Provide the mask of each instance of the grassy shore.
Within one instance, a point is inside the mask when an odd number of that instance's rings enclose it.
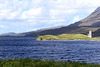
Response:
[[[100,67],[100,64],[93,64],[95,63],[88,64],[84,62],[80,63],[81,62],[72,62],[68,60],[69,61],[62,61],[48,60],[42,60],[36,59],[36,60],[28,58],[22,59],[16,59],[18,58],[14,59],[2,60],[0,60],[0,67]]]
[[[96,38],[89,38],[88,36],[81,34],[62,34],[57,36],[51,35],[39,36],[38,35],[37,40],[89,40],[100,41],[100,39]]]

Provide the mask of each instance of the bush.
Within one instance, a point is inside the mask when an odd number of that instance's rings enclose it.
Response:
[[[94,63],[88,64],[84,62],[80,62],[82,63],[78,62],[71,62],[70,60],[66,61],[62,61],[48,60],[43,60],[37,59],[33,60],[35,59],[26,58],[24,59],[14,59],[4,60],[0,60],[0,67],[100,67],[100,64],[92,64]]]

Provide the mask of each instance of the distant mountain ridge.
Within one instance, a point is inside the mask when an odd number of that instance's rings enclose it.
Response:
[[[24,33],[20,33],[8,32],[10,33],[6,33],[0,34],[1,37],[6,37],[17,36],[15,37],[20,36],[25,36],[25,34]]]
[[[21,33],[16,33],[12,32],[0,34],[1,37],[8,37],[12,36],[17,37],[17,36],[22,37],[32,33],[37,33],[48,30],[49,30],[53,29],[51,30],[56,29],[63,27],[67,27],[63,25],[63,26],[52,27],[50,28],[45,28],[34,31],[27,32]],[[36,34],[36,35],[37,35],[38,34]],[[29,35],[29,37],[30,37],[30,36]]]

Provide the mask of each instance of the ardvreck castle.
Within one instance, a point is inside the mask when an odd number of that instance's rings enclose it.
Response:
[[[90,30],[87,36],[90,38],[92,38],[92,31]]]

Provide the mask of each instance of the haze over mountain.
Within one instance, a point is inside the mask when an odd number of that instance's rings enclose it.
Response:
[[[21,37],[26,35],[24,33],[20,33],[8,32],[10,33],[6,33],[0,34],[0,36],[4,37],[2,36],[6,37],[17,36],[15,37],[20,36],[21,36]]]
[[[100,36],[99,32],[100,34],[100,8],[99,6],[96,10],[87,17],[84,19],[74,23],[75,24],[68,25],[70,26],[64,26],[52,28],[46,29],[42,29],[35,31],[23,33],[25,37],[26,36],[29,36],[27,37],[32,36],[37,36],[38,34],[41,35],[56,35],[65,34],[63,33],[68,34],[87,34],[90,29],[93,33],[93,36]]]

